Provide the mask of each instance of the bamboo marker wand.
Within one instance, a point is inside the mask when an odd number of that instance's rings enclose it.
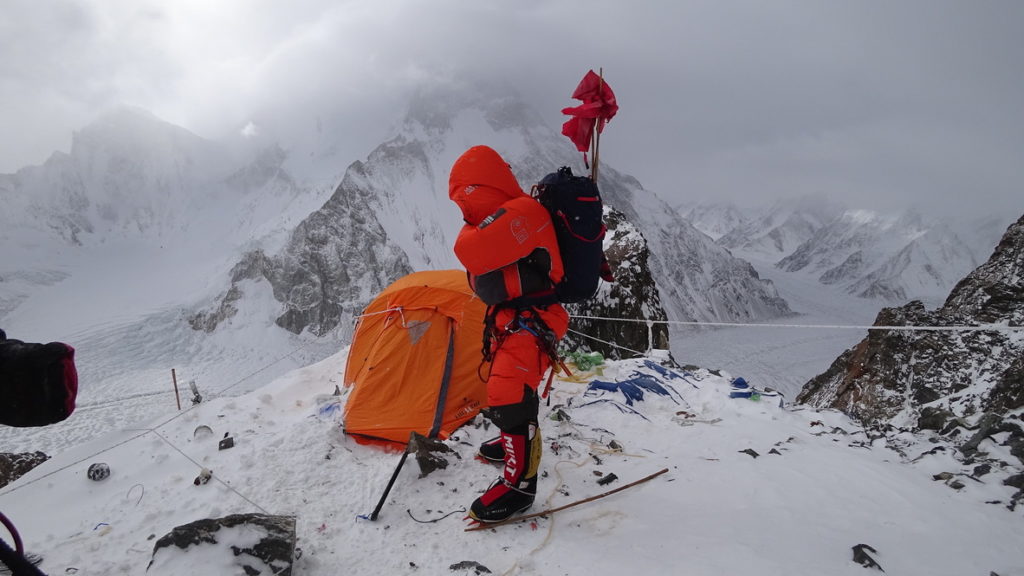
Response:
[[[592,180],[597,184],[598,176],[599,152],[600,135],[603,124],[603,118],[599,116],[595,121],[595,130],[593,135],[592,174]],[[600,98],[603,91],[603,66],[599,70],[599,76],[598,97]]]

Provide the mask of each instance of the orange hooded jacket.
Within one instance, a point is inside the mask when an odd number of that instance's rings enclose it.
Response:
[[[548,211],[531,197],[523,192],[507,164],[495,150],[485,146],[474,146],[457,159],[450,173],[449,196],[460,207],[466,224],[460,232],[454,247],[455,253],[470,275],[471,285],[486,303],[491,304],[550,289],[563,278],[563,268],[555,232]],[[486,287],[495,283],[500,284],[499,295]]]
[[[471,286],[484,302],[491,305],[515,299],[539,289],[550,291],[563,278],[563,267],[554,228],[547,210],[534,199],[523,192],[507,164],[495,150],[485,146],[474,146],[458,158],[452,168],[449,183],[449,196],[461,209],[466,223],[455,242],[455,253],[469,273]],[[540,347],[535,337],[524,329],[504,334],[494,356],[487,384],[487,402],[490,407],[516,404],[524,400],[524,386],[536,390],[549,364],[548,356]],[[556,303],[534,308],[534,312],[560,339],[566,334],[569,319],[564,307]],[[495,319],[496,328],[502,332],[516,320],[517,310],[509,308],[500,308]]]

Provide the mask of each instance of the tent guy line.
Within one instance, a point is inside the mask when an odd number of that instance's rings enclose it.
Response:
[[[183,450],[174,444],[156,430],[149,430],[169,446],[175,450],[201,470],[205,470],[205,467],[183,451]],[[221,484],[247,502],[257,508],[265,514],[271,514],[266,509],[241,493],[217,475],[211,477]]]
[[[151,428],[124,428],[125,431],[137,431],[141,433],[116,444],[48,472],[44,475],[13,487],[8,486],[0,492],[0,496],[12,493],[46,479],[64,470],[131,442],[151,433],[155,434],[172,447],[181,452],[177,447],[170,443],[156,431],[197,408],[197,406],[189,406]],[[229,389],[238,385],[257,374],[295,354],[308,345],[307,343],[296,348],[291,352],[257,369],[245,376],[212,394],[211,399],[220,397]],[[248,500],[245,496],[239,494],[243,499]]]

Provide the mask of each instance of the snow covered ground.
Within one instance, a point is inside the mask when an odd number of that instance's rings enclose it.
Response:
[[[261,388],[237,397],[221,397],[107,434],[63,452],[0,492],[0,507],[20,529],[28,550],[43,555],[42,569],[49,574],[144,575],[155,541],[174,527],[201,518],[256,511],[297,516],[298,556],[293,575],[473,574],[448,568],[463,561],[475,561],[495,574],[707,574],[863,575],[865,569],[852,561],[852,546],[867,543],[887,574],[1024,574],[1024,520],[1004,506],[1013,490],[999,483],[1005,472],[997,471],[958,490],[931,478],[939,472],[964,473],[952,458],[941,452],[920,457],[933,446],[923,437],[902,436],[872,440],[842,414],[779,406],[776,399],[730,399],[728,375],[664,371],[649,359],[614,362],[582,375],[581,382],[556,381],[551,408],[542,405],[544,452],[537,507],[558,505],[597,494],[667,468],[668,473],[617,494],[531,522],[465,533],[462,510],[494,479],[499,469],[474,459],[475,445],[493,435],[478,419],[447,441],[459,456],[448,456],[449,466],[421,479],[415,461],[409,459],[376,523],[358,518],[372,511],[399,456],[357,443],[340,433],[341,408],[348,396],[331,396],[344,368],[345,350],[322,361],[284,374]],[[157,573],[229,574],[230,550],[208,544],[176,558],[157,556]],[[592,380],[642,384],[643,399],[629,405],[623,393],[587,391]],[[112,476],[99,482],[87,480],[86,469],[95,461],[109,464]],[[203,486],[192,482],[203,466],[212,470],[214,480]],[[218,441],[226,432],[236,440],[234,448],[218,451]],[[558,422],[547,417],[558,409],[570,417]],[[619,479],[603,487],[596,482],[612,473]],[[195,436],[197,427],[211,427],[213,435]],[[999,450],[988,440],[983,449]]]
[[[779,388],[791,400],[806,380],[823,371],[838,354],[863,337],[866,331],[780,328],[674,329],[672,354],[679,362],[702,367],[683,379],[664,376],[640,359],[613,363],[577,382],[557,382],[551,410],[561,405],[570,422],[543,421],[546,443],[537,509],[592,495],[667,468],[670,472],[638,487],[531,523],[465,534],[459,512],[430,525],[419,523],[465,507],[496,477],[497,469],[472,459],[475,445],[494,434],[480,422],[459,431],[449,444],[460,454],[447,468],[422,479],[411,461],[402,472],[378,523],[357,519],[372,510],[399,457],[355,443],[339,431],[341,399],[331,397],[344,369],[343,333],[334,340],[290,335],[272,324],[280,308],[265,286],[243,285],[248,294],[236,316],[210,335],[191,331],[182,320],[224,284],[219,272],[234,257],[222,251],[175,253],[156,245],[77,253],[73,259],[45,262],[56,282],[16,294],[1,319],[10,337],[33,341],[65,341],[76,347],[81,380],[78,410],[64,423],[40,429],[0,428],[0,452],[43,451],[54,457],[0,492],[0,509],[17,524],[29,550],[43,555],[46,574],[144,574],[155,540],[176,526],[202,518],[261,511],[297,516],[298,548],[295,574],[447,574],[451,565],[470,559],[498,574],[864,574],[852,560],[852,545],[869,544],[888,574],[1024,574],[1022,511],[1005,508],[1013,489],[1000,484],[1012,468],[998,470],[957,490],[931,477],[941,472],[970,473],[942,452],[915,459],[932,448],[926,437],[870,439],[844,416],[728,397],[729,377],[742,376],[758,386]],[[877,303],[832,293],[812,279],[757,265],[801,315],[780,323],[869,325],[878,311]],[[638,372],[676,390],[669,398],[650,394],[630,408],[618,393],[587,394],[589,380],[628,381]],[[179,573],[205,574],[227,561],[216,547],[190,556]],[[88,480],[85,472],[94,461],[110,464],[113,474],[101,483]],[[205,401],[192,407],[187,382],[195,379]],[[175,368],[184,411],[178,412],[169,374]],[[215,482],[192,485],[202,466],[213,470]],[[234,449],[219,451],[216,443],[226,432],[236,439]],[[620,478],[608,486],[597,486],[598,472]],[[214,435],[198,439],[193,432],[204,424]],[[987,441],[982,448],[998,454],[1003,448]]]

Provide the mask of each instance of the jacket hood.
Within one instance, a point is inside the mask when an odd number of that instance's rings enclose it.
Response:
[[[450,172],[449,185],[449,196],[461,209],[464,219],[469,224],[476,226],[485,218],[496,211],[500,205],[510,200],[526,195],[520,187],[507,162],[492,148],[483,145],[470,148],[456,160]]]

